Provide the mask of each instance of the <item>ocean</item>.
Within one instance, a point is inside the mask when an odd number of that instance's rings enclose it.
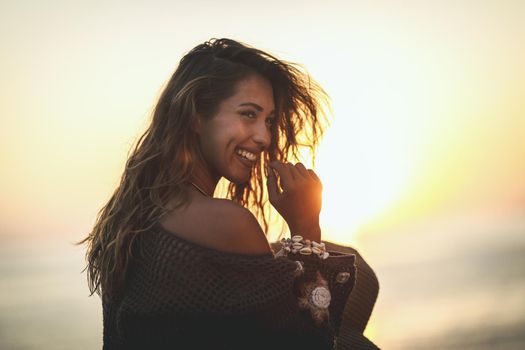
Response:
[[[525,215],[512,215],[492,219],[478,215],[469,218],[425,222],[401,229],[360,239],[357,248],[377,273],[381,286],[378,300],[365,334],[383,349],[500,349],[504,350],[525,349]],[[4,238],[0,238],[0,350],[67,349],[100,349],[102,345],[102,318],[100,298],[96,295],[90,297],[84,273],[84,248],[62,239]]]

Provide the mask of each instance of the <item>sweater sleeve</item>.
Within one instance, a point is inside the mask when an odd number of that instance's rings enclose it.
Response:
[[[355,284],[351,294],[347,300],[344,309],[340,328],[337,340],[337,350],[353,349],[358,350],[377,350],[379,348],[363,334],[371,315],[378,296],[379,288],[379,282],[376,275],[373,270],[357,250],[349,246],[337,244],[327,241],[325,241],[327,249],[355,255],[356,259],[355,263],[356,269]]]
[[[294,289],[298,304],[301,309],[309,310],[310,315],[315,324],[320,325],[324,322],[328,322],[333,329],[336,336],[339,332],[342,320],[343,312],[346,302],[355,284],[355,277],[356,273],[355,262],[355,255],[351,254],[346,254],[334,251],[329,251],[330,254],[328,258],[323,260],[314,255],[289,254],[286,259],[302,263],[304,269],[302,274],[296,277]]]
[[[337,345],[336,349],[341,350],[345,349],[368,350],[378,349],[363,333],[370,317],[379,292],[379,282],[373,270],[363,258],[359,252],[353,248],[349,246],[337,244],[329,241],[323,241],[330,252],[332,257],[342,253],[355,256],[355,278],[352,290],[344,305],[340,307],[333,305],[336,310],[332,315],[342,312],[341,322],[337,329]],[[280,242],[274,242],[271,245],[274,252],[280,251]]]
[[[332,349],[341,324],[344,306],[354,286],[355,280],[355,255],[331,251],[329,257],[323,260],[314,255],[290,254],[286,257],[265,256],[246,260],[240,265],[236,263],[214,262],[216,274],[225,277],[225,284],[219,290],[225,288],[230,290],[230,307],[234,314],[243,315],[265,335],[279,339],[295,339],[311,346],[318,343],[320,348]],[[229,289],[228,284],[238,281],[235,289]],[[292,345],[299,346],[298,342]]]

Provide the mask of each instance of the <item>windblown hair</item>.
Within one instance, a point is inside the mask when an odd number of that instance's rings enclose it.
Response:
[[[327,96],[315,81],[294,64],[280,60],[264,52],[230,39],[213,39],[197,46],[185,55],[164,89],[154,110],[151,122],[130,153],[119,185],[107,203],[99,212],[93,229],[79,244],[88,243],[86,256],[88,285],[92,296],[95,292],[107,300],[117,298],[125,286],[126,272],[131,261],[140,251],[141,234],[147,231],[167,212],[188,203],[187,185],[191,179],[195,162],[199,155],[198,138],[194,128],[198,117],[212,118],[217,111],[220,102],[234,94],[237,83],[253,74],[258,74],[270,81],[273,90],[277,121],[271,126],[272,142],[254,167],[248,183],[229,183],[227,197],[251,209],[263,224],[264,232],[268,233],[268,222],[263,209],[268,204],[265,183],[267,175],[266,164],[273,160],[286,162],[299,159],[299,150],[303,147],[309,148],[313,157],[328,120],[325,113],[328,102]]]

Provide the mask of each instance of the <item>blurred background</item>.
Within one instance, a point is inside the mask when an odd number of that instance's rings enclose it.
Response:
[[[334,119],[320,149],[315,168],[324,183],[322,222],[324,239],[355,246],[377,273],[380,283],[379,297],[365,334],[383,349],[525,349],[525,2],[520,0],[314,1],[142,1],[0,0],[0,349],[92,349],[102,347],[102,320],[100,298],[89,295],[83,267],[85,248],[73,245],[89,232],[99,211],[117,185],[129,150],[147,124],[156,99],[185,51],[212,37],[231,37],[303,65],[332,97]]]

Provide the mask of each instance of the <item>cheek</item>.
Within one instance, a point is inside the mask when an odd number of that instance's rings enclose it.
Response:
[[[228,120],[220,120],[222,119],[215,120],[215,123],[208,125],[210,126],[201,136],[201,144],[205,153],[209,156],[214,158],[218,157],[221,158],[231,156],[235,149],[249,134],[248,128],[241,122],[233,118]],[[212,161],[212,159],[207,159]]]
[[[222,136],[224,141],[226,141],[228,146],[232,146],[235,147],[237,143],[241,142],[247,137],[248,133],[247,128],[240,123],[232,123],[227,126],[224,130],[224,132]]]
[[[234,134],[225,130],[220,133],[216,133],[205,135],[201,142],[201,145],[207,161],[211,163],[215,163],[220,162],[226,157],[228,157],[235,147],[235,141]]]

